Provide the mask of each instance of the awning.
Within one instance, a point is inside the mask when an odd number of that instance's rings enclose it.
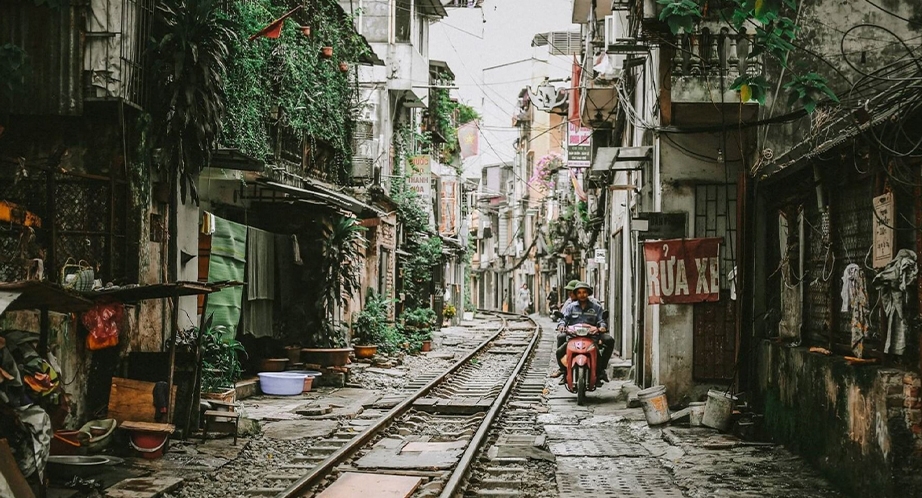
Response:
[[[447,17],[448,14],[445,8],[439,0],[417,0],[416,7],[423,15],[442,18]]]
[[[351,196],[314,183],[306,183],[303,188],[282,184],[267,178],[258,178],[255,183],[261,187],[284,193],[288,196],[308,201],[313,201],[348,211],[357,215],[370,214],[382,217],[385,213]]]
[[[263,170],[265,162],[245,154],[238,149],[232,148],[220,148],[212,152],[212,161],[210,167],[214,168],[244,171],[254,171],[259,172]]]
[[[229,286],[243,285],[242,282],[208,283],[182,281],[173,283],[163,283],[144,285],[132,285],[98,290],[82,293],[84,297],[95,300],[104,299],[112,299],[124,303],[132,303],[145,300],[208,294]]]
[[[592,163],[591,171],[595,173],[601,173],[609,171],[623,171],[638,170],[642,169],[644,162],[648,162],[652,160],[652,146],[642,146],[640,147],[599,147],[596,152],[595,157]]]
[[[41,281],[18,281],[16,282],[0,282],[0,315],[5,311],[30,310],[45,309],[51,311],[65,313],[81,312],[90,309],[93,305],[92,301],[84,298],[74,292],[65,289],[59,285]]]
[[[424,101],[427,97],[424,95],[418,95],[412,90],[402,90],[401,96],[404,100],[403,105],[404,107],[409,108],[427,109],[428,107]]]

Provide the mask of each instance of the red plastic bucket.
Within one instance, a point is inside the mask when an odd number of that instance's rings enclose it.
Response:
[[[164,448],[170,434],[163,432],[137,431],[131,430],[129,443],[133,449],[141,453],[142,457],[148,459],[157,459],[162,457]]]

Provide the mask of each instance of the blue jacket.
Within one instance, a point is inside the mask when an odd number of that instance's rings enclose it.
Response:
[[[598,328],[607,328],[607,324],[603,316],[603,309],[601,305],[596,302],[589,300],[585,309],[583,309],[578,301],[572,302],[564,307],[562,311],[563,316],[558,323],[558,327],[565,327],[580,324],[586,324],[594,326]]]

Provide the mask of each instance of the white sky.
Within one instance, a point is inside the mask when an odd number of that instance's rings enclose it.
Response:
[[[483,116],[480,155],[465,162],[465,176],[478,176],[481,166],[511,161],[513,156],[512,142],[518,135],[512,127],[512,114],[519,90],[529,84],[533,65],[525,64],[490,69],[531,58],[534,50],[530,45],[535,34],[553,31],[567,31],[579,28],[571,23],[572,0],[486,0],[481,9],[448,9],[449,16],[430,27],[430,58],[447,62],[455,74],[458,88],[453,93],[459,100],[476,108]],[[552,57],[553,70],[569,75],[570,67]]]

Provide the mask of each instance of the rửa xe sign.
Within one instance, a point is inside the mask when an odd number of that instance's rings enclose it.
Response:
[[[679,239],[644,242],[645,269],[649,304],[678,304],[719,301],[720,285],[720,248],[721,238],[701,238],[697,239]]]

